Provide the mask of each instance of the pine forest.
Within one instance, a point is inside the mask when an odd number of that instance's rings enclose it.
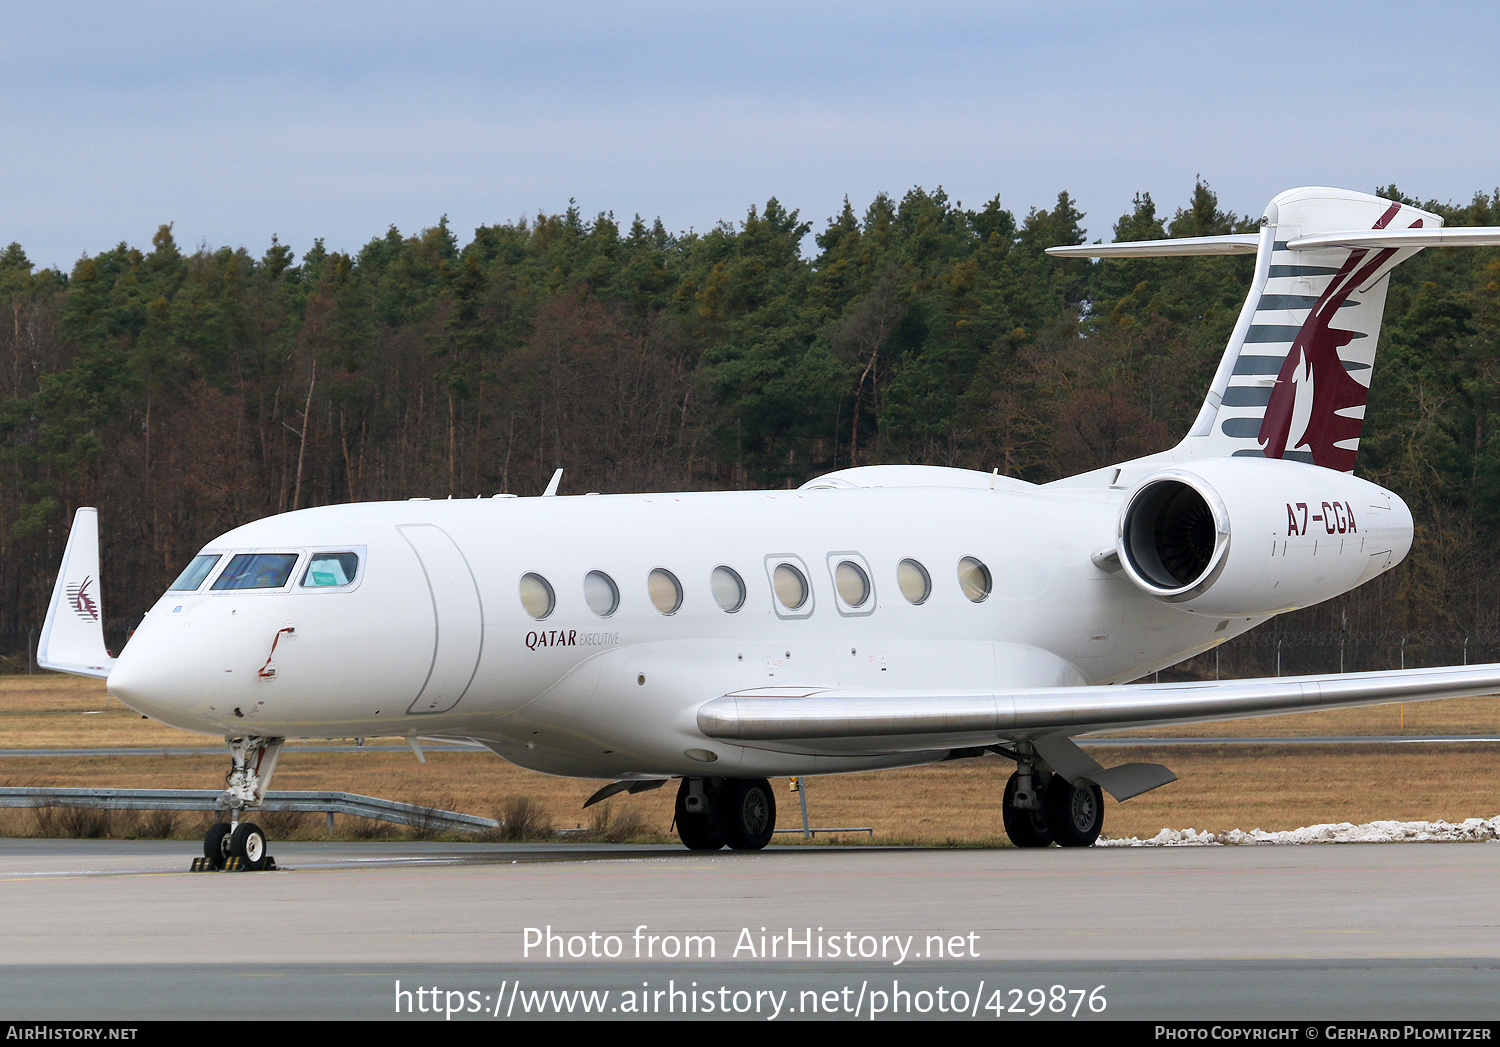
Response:
[[[972,210],[937,189],[842,208],[819,227],[774,199],[706,232],[671,234],[660,223],[567,213],[478,228],[465,244],[444,221],[411,235],[392,227],[351,256],[316,245],[300,259],[274,239],[259,257],[240,247],[185,253],[164,225],[146,248],[123,244],[79,260],[70,273],[34,267],[19,243],[0,251],[0,647],[8,671],[26,671],[75,507],[100,507],[107,639],[113,649],[202,544],[231,527],[274,513],[342,501],[539,494],[560,465],[566,493],[792,487],[833,468],[902,462],[968,467],[1043,482],[1169,447],[1190,426],[1234,324],[1252,272],[1248,257],[1058,261],[1045,248],[1083,242],[1083,215],[1068,194],[1019,218],[996,198]],[[1407,666],[1500,658],[1500,250],[1427,250],[1394,271],[1356,472],[1401,494],[1417,519],[1413,553],[1400,568],[1344,598],[1288,615],[1176,672],[1199,676],[1338,671]],[[1113,226],[1114,240],[1252,231],[1255,218],[1226,213],[1202,183],[1181,207],[1160,209],[1146,193]],[[1419,201],[1386,186],[1375,192],[1441,213],[1448,225],[1500,225],[1500,195],[1478,193],[1463,207]]]

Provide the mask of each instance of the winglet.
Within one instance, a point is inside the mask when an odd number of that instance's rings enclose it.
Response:
[[[115,661],[106,650],[103,635],[103,620],[99,589],[99,551],[97,509],[80,507],[76,513],[48,610],[37,651],[37,662],[46,669],[106,679]]]

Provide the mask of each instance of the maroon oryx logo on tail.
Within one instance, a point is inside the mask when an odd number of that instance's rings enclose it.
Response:
[[[1366,405],[1369,389],[1351,377],[1343,365],[1338,350],[1351,341],[1355,333],[1330,327],[1334,317],[1353,292],[1367,282],[1396,252],[1395,248],[1354,248],[1307,316],[1282,365],[1257,436],[1268,458],[1282,458],[1288,450],[1309,450],[1316,465],[1348,473],[1355,467],[1356,449],[1335,445],[1359,439],[1363,419],[1343,415],[1338,412]],[[1381,230],[1400,212],[1400,204],[1393,204],[1372,227]],[[1422,226],[1420,218],[1410,228]]]
[[[81,583],[69,583],[66,587],[67,598],[69,603],[80,618],[86,621],[97,621],[99,617],[99,609],[96,601],[87,590],[94,580],[90,577],[86,577]]]

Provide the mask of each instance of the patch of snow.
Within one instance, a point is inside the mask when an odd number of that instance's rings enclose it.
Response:
[[[1442,842],[1482,842],[1500,839],[1500,816],[1490,819],[1470,818],[1460,823],[1417,821],[1412,822],[1380,821],[1357,825],[1351,823],[1321,824],[1287,831],[1269,832],[1257,828],[1247,832],[1235,828],[1222,833],[1200,832],[1191,828],[1180,830],[1164,828],[1156,836],[1146,839],[1132,837],[1117,839],[1101,837],[1094,846],[1104,847],[1250,846],[1255,845],[1338,843]]]

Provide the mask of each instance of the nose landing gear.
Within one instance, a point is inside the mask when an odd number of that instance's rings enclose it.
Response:
[[[273,864],[267,849],[267,840],[259,826],[252,822],[241,822],[234,830],[231,836],[230,857],[239,860],[241,869],[256,871],[264,869]]]
[[[202,860],[209,872],[223,869],[228,861],[233,827],[227,822],[217,822],[210,827],[204,838],[204,856]],[[197,862],[193,871],[199,871]]]
[[[227,736],[226,741],[231,753],[232,762],[222,800],[231,813],[232,822],[218,822],[211,826],[204,838],[204,856],[193,861],[192,871],[246,870],[253,871],[275,869],[276,865],[268,850],[268,841],[262,829],[254,823],[240,820],[240,812],[260,807],[285,739],[253,736]]]

